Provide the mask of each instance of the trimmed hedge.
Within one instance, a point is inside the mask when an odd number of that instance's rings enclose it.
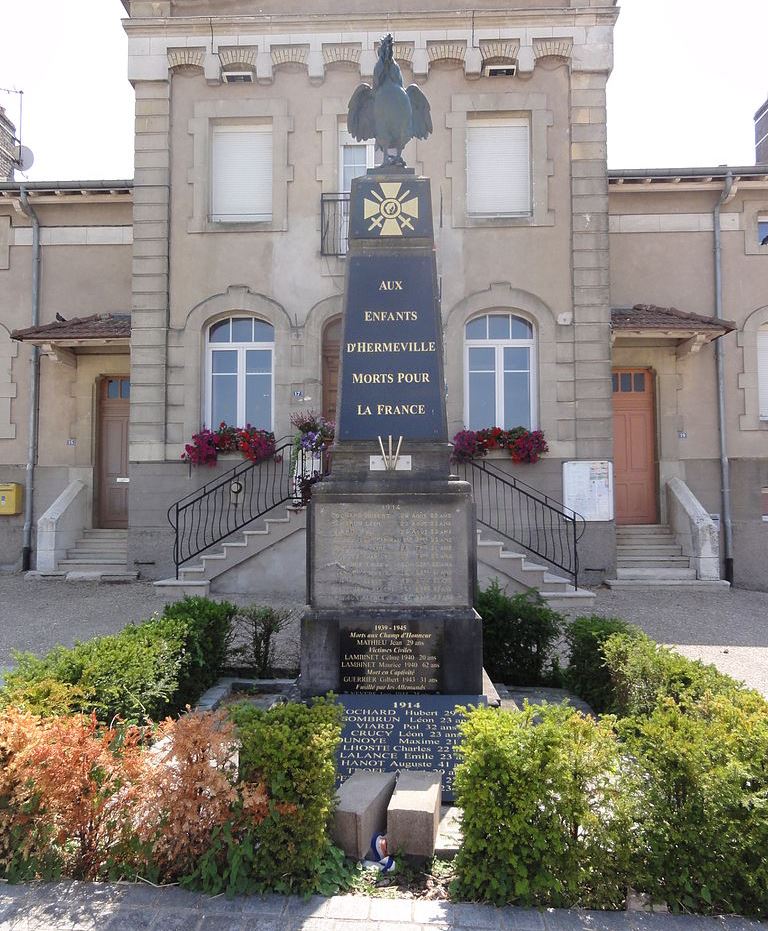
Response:
[[[493,681],[524,686],[557,682],[559,670],[553,651],[562,631],[563,616],[551,609],[536,590],[509,595],[501,589],[497,580],[493,580],[489,587],[478,595],[476,607],[482,619],[484,666]]]
[[[238,832],[229,827],[218,832],[208,853],[202,857],[198,868],[187,883],[211,894],[251,892],[309,893],[334,894],[345,876],[344,855],[331,844],[326,830],[335,804],[336,750],[341,738],[342,708],[333,701],[320,699],[309,706],[291,703],[263,711],[246,702],[231,705],[230,712],[240,744],[239,776],[242,783],[263,786],[268,796],[266,813],[263,819]]]
[[[724,695],[733,696],[744,687],[735,680],[719,671],[712,665],[689,659],[652,640],[640,632],[631,634],[614,634],[602,643],[601,650],[610,681],[610,710],[621,716],[650,716],[666,697],[686,707],[691,707],[707,695]]]
[[[592,707],[598,714],[611,710],[614,703],[614,693],[610,671],[606,664],[603,647],[608,638],[618,633],[631,637],[642,635],[639,630],[620,618],[610,618],[594,615],[576,618],[565,627],[565,638],[569,648],[569,664],[565,672],[565,683]]]
[[[633,884],[677,911],[768,915],[768,705],[757,695],[747,692],[705,696],[696,706],[683,706],[668,697],[647,716],[627,719],[620,725],[631,764],[626,768],[631,782],[628,793],[633,805]]]
[[[0,705],[12,705],[34,713],[46,715],[72,712],[93,713],[104,723],[116,718],[132,722],[157,720],[194,702],[217,678],[223,659],[235,606],[226,602],[218,603],[202,598],[188,598],[165,607],[161,615],[141,624],[128,626],[118,634],[96,638],[69,648],[58,646],[41,658],[29,653],[15,653],[16,667],[5,675],[5,685],[0,692]]]
[[[527,707],[522,713],[500,714],[486,708],[470,712],[462,727],[461,763],[456,778],[465,842],[457,860],[457,892],[470,898],[502,903],[621,907],[625,886],[630,886],[677,911],[768,916],[768,701],[711,666],[678,655],[616,619],[581,618],[570,626],[571,662],[567,675],[586,699],[620,712],[621,718],[605,717],[598,723],[565,708]]]
[[[628,824],[621,791],[619,747],[611,718],[598,722],[562,705],[526,706],[523,711],[507,713],[488,708],[474,709],[461,724],[460,764],[456,772],[457,803],[463,810],[463,843],[456,861],[455,893],[468,899],[533,906],[620,908],[624,900],[628,854]]]

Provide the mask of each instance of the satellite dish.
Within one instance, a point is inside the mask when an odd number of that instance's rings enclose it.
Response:
[[[25,172],[29,170],[34,163],[34,155],[31,149],[23,145],[16,145],[14,151],[14,161],[20,171]]]

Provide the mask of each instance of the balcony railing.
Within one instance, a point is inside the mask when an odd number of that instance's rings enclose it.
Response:
[[[350,193],[329,193],[321,195],[321,256],[345,256],[348,251],[349,214],[350,198]]]

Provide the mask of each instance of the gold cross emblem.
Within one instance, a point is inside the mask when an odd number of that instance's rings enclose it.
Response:
[[[411,192],[407,189],[401,192],[402,184],[398,182],[383,182],[378,185],[378,190],[371,189],[372,199],[367,196],[364,200],[364,219],[370,222],[369,233],[378,228],[380,236],[402,236],[404,228],[413,231],[412,220],[419,217],[418,197],[411,196]]]

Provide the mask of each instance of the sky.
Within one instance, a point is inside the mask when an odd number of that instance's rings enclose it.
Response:
[[[610,168],[651,168],[754,164],[753,114],[768,96],[768,57],[764,48],[768,28],[768,0],[623,0],[615,37],[615,65],[608,92],[608,155]],[[23,143],[33,150],[36,161],[26,175],[28,180],[122,179],[132,177],[133,94],[126,78],[127,43],[120,20],[126,14],[120,0],[0,0],[0,88],[23,90]],[[0,103],[18,125],[19,96],[0,91]]]

